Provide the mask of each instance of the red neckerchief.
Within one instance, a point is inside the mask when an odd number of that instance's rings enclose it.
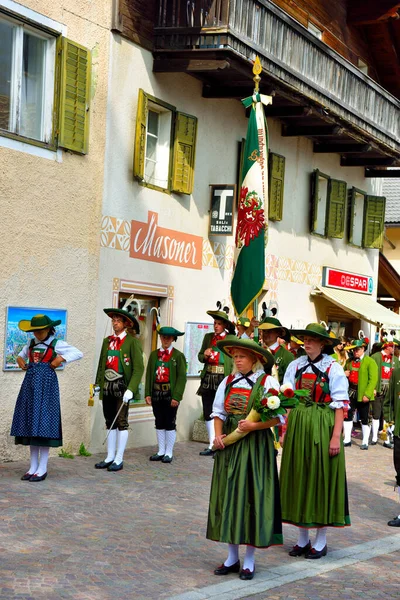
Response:
[[[120,350],[121,347],[125,339],[125,335],[122,339],[118,336],[113,335],[109,336],[108,335],[109,345],[109,349],[114,350]]]
[[[161,348],[161,349],[158,350],[158,359],[163,362],[168,362],[171,356],[172,352],[172,350],[170,351],[167,349],[165,350]]]
[[[280,348],[282,346],[278,345],[279,346],[275,349],[273,349],[269,348],[269,350],[274,356]]]

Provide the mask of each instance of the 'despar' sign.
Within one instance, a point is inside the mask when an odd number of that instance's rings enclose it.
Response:
[[[372,295],[374,285],[373,282],[373,277],[339,270],[328,267],[323,267],[322,284],[324,287],[328,287]]]

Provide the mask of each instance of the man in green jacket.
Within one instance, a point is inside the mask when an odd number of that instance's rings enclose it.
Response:
[[[393,436],[394,448],[393,456],[395,472],[396,472],[396,482],[400,502],[400,365],[396,365],[393,370],[391,376],[388,390],[384,400],[383,410],[385,422],[387,422]],[[388,525],[394,527],[400,527],[400,513],[398,516],[388,522]]]
[[[351,435],[353,424],[354,411],[357,410],[361,421],[363,437],[360,449],[364,450],[368,450],[369,437],[370,433],[369,418],[369,414],[370,402],[374,402],[374,394],[378,381],[378,368],[376,363],[372,358],[365,355],[365,351],[368,346],[369,341],[366,337],[354,341],[347,349],[353,349],[353,358],[346,361],[344,371],[349,381],[349,391],[350,407],[347,417],[344,418],[343,428],[344,436],[344,446],[351,446]]]
[[[110,471],[120,471],[123,467],[123,457],[127,442],[129,425],[128,421],[129,401],[133,398],[138,396],[139,385],[144,371],[142,349],[139,341],[126,332],[127,327],[132,327],[138,330],[138,323],[131,313],[126,310],[117,308],[108,308],[103,311],[111,318],[114,335],[109,336],[103,340],[96,378],[96,384],[100,389],[100,398],[103,402],[103,412],[108,432],[107,443],[107,457],[94,466],[98,469],[106,469]]]
[[[157,330],[161,341],[161,348],[153,351],[150,355],[146,371],[145,400],[148,405],[152,405],[158,443],[158,452],[150,457],[150,461],[161,461],[165,463],[171,463],[173,458],[173,450],[176,438],[176,418],[179,405],[182,400],[187,378],[187,366],[184,354],[173,347],[173,342],[185,333],[179,331],[172,327],[162,327]]]
[[[267,317],[259,324],[259,330],[261,331],[263,346],[267,348],[273,354],[278,371],[278,379],[280,384],[282,384],[287,367],[294,359],[293,354],[280,344],[278,338],[281,338],[290,341],[290,335],[288,329],[282,325],[278,319],[274,317]]]
[[[378,366],[378,381],[376,389],[376,396],[372,406],[372,436],[371,445],[377,445],[378,436],[382,414],[383,401],[385,397],[388,388],[392,370],[400,366],[399,360],[394,354],[394,347],[399,346],[400,342],[397,340],[388,336],[388,338],[385,338],[380,345],[381,351],[374,353],[371,357]]]
[[[217,341],[224,339],[227,334],[234,335],[235,331],[235,326],[229,319],[228,313],[224,310],[220,310],[221,304],[217,303],[218,310],[211,310],[206,313],[214,319],[214,333],[208,333],[204,336],[201,349],[198,354],[198,360],[205,365],[200,375],[201,383],[196,393],[202,397],[203,413],[209,439],[209,446],[198,454],[204,456],[213,456],[212,448],[215,436],[213,419],[211,416],[213,403],[217,389],[222,380],[231,373],[233,364],[232,359],[220,352],[217,346]]]

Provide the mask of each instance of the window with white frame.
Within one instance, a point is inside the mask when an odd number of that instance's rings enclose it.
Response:
[[[55,60],[56,38],[52,35],[23,22],[18,21],[5,15],[0,15],[0,129],[20,136],[47,143],[52,140],[52,129],[54,94]]]
[[[160,188],[168,188],[170,162],[171,144],[172,111],[153,102],[149,102],[148,107],[146,137],[145,162],[144,180],[148,183]]]

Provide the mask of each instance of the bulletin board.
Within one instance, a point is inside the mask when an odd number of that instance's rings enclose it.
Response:
[[[209,333],[214,331],[213,323],[187,322],[185,326],[185,330],[184,353],[188,364],[187,373],[187,377],[199,377],[204,365],[205,364],[199,362],[197,357],[201,347],[205,334]]]

